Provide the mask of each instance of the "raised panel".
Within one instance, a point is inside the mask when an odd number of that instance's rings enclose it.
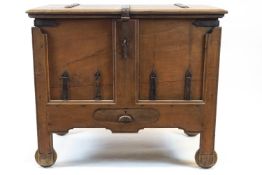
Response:
[[[188,70],[192,73],[191,86],[191,100],[202,100],[203,82],[203,72],[204,66],[203,53],[204,35],[207,29],[193,26],[191,20],[174,20],[162,19],[160,20],[156,19],[152,20],[146,19],[144,20],[140,20],[139,25],[139,45],[138,74],[139,78],[138,83],[138,100],[148,100],[150,92],[150,72],[155,71],[157,79],[156,82],[156,96],[155,100],[184,100],[185,79],[185,75]]]
[[[58,25],[54,27],[46,27],[42,29],[48,36],[48,53],[50,92],[51,100],[61,100],[62,84],[61,75],[66,71],[69,77],[68,100],[94,100],[96,97],[96,92],[97,86],[95,73],[99,71],[100,73],[99,85],[101,96],[101,100],[112,100],[114,92],[113,91],[114,82],[113,77],[114,62],[113,57],[113,41],[112,20],[96,20],[76,19],[72,20],[68,19],[61,19],[56,21]]]

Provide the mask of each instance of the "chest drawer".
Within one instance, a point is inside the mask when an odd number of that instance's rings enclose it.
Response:
[[[128,109],[122,108],[124,109],[100,109],[96,110],[94,114],[94,118],[98,121],[104,122],[123,123],[128,123],[135,122],[140,123],[155,122],[157,121],[159,117],[159,113],[157,110],[148,108],[136,109],[138,108],[132,109]]]

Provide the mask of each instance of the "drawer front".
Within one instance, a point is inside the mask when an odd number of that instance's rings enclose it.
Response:
[[[138,86],[139,91],[138,96],[139,100],[202,100],[203,82],[204,60],[203,48],[204,42],[204,35],[208,29],[194,26],[192,20],[185,20],[181,19],[179,20],[163,19],[159,20],[141,19],[139,22],[139,44],[138,75],[139,79]]]
[[[94,119],[102,123],[117,123],[121,124],[136,123],[140,124],[147,123],[151,123],[156,122],[159,118],[159,113],[157,110],[148,108],[145,108],[141,109],[99,109],[94,112]]]
[[[113,47],[112,20],[108,19],[107,20],[77,19],[60,19],[56,20],[57,26],[51,27],[43,27],[42,30],[48,35],[48,56],[49,70],[50,92],[50,96],[51,100],[113,100]]]

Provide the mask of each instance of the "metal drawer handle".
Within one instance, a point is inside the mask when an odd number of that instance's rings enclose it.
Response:
[[[129,123],[133,121],[133,118],[129,115],[125,114],[121,116],[120,116],[118,120],[119,122],[124,123]]]

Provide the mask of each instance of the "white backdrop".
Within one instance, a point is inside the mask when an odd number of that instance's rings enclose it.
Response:
[[[189,138],[183,135],[182,131],[175,129],[146,129],[137,134],[111,134],[109,130],[99,129],[83,129],[73,130],[69,135],[62,137],[54,135],[54,146],[58,154],[58,159],[54,167],[46,169],[41,168],[35,163],[34,154],[37,147],[36,136],[33,71],[31,36],[31,27],[34,21],[28,18],[25,12],[28,8],[49,4],[70,4],[77,1],[42,0],[26,1],[20,0],[1,1],[0,44],[0,140],[0,174],[16,174],[20,173],[35,174],[97,174],[140,174],[144,173],[151,174],[210,174],[214,175],[243,173],[262,174],[261,166],[262,146],[261,142],[262,92],[262,30],[261,9],[259,1],[251,0],[247,1],[241,0],[222,0],[218,1],[204,0],[180,0],[179,3],[212,5],[227,9],[230,13],[220,20],[223,27],[220,70],[216,138],[216,150],[219,158],[217,164],[209,170],[204,170],[197,167],[194,162],[194,155],[199,143],[199,137]],[[172,4],[176,1],[166,0],[112,0],[96,1],[78,0],[77,3],[86,4]]]

